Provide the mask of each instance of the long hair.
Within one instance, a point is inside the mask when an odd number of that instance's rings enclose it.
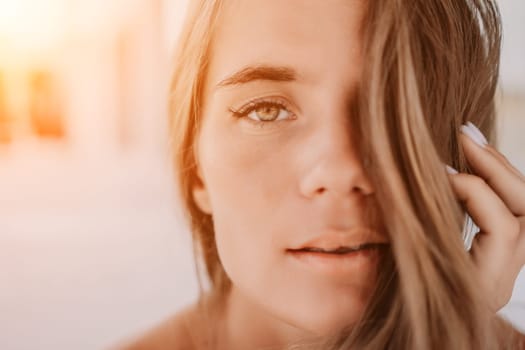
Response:
[[[350,116],[358,129],[354,136],[366,171],[374,186],[379,210],[393,245],[379,267],[375,293],[358,323],[323,342],[322,349],[517,349],[517,331],[489,310],[476,279],[474,266],[464,247],[461,235],[464,211],[456,201],[443,166],[443,161],[464,172],[470,172],[459,144],[459,126],[468,121],[474,122],[494,143],[495,131],[495,95],[498,79],[501,38],[501,26],[498,8],[493,0],[390,0],[368,2],[367,14],[362,26],[365,61],[357,102]],[[207,70],[211,38],[224,0],[193,0],[176,51],[170,97],[170,131],[178,185],[193,237],[195,252],[203,264],[213,292],[221,296],[232,285],[220,262],[215,241],[212,217],[198,209],[191,191],[198,181],[194,146],[200,127],[203,85]]]

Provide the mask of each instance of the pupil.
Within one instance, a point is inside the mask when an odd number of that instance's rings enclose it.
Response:
[[[273,107],[263,107],[259,109],[259,113],[258,114],[261,120],[273,120],[278,117],[279,108]]]

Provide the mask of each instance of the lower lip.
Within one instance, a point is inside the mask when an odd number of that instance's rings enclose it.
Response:
[[[336,254],[290,250],[287,251],[288,255],[292,257],[294,261],[311,271],[327,275],[332,275],[338,277],[352,275],[367,272],[376,265],[381,254],[381,247],[375,247],[362,249],[343,254]]]

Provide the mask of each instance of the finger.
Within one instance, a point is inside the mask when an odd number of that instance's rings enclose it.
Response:
[[[525,182],[505,165],[501,160],[485,148],[481,147],[464,134],[459,137],[469,164],[477,175],[483,178],[488,185],[492,188],[508,207],[512,213],[518,216],[525,215]]]
[[[480,178],[474,175],[460,173],[455,175],[449,175],[452,187],[458,198],[463,204],[469,214],[480,229],[480,231],[474,241],[471,251],[475,263],[485,271],[496,274],[500,271],[504,271],[507,266],[499,265],[509,260],[509,252],[515,253],[515,245],[519,236],[519,223],[498,195]]]
[[[458,199],[464,206],[468,213],[479,228],[482,233],[489,234],[498,233],[498,235],[505,234],[508,232],[512,233],[509,239],[514,239],[519,229],[517,219],[502,200],[482,178],[470,174],[460,173],[453,175],[449,175],[451,185]]]

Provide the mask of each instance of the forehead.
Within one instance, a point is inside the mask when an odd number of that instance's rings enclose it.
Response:
[[[265,64],[292,67],[298,72],[299,76],[308,81],[314,81],[339,77],[355,77],[359,69],[359,58],[361,45],[358,31],[364,14],[363,0],[225,0],[213,35],[208,81],[212,85],[236,71],[250,65]]]

